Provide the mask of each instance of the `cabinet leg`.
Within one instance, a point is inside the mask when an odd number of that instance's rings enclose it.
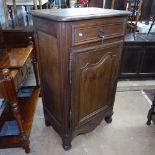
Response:
[[[65,151],[70,150],[72,148],[71,141],[71,140],[68,136],[64,138],[63,141],[63,147]]]
[[[148,120],[147,120],[146,124],[149,125],[151,124],[152,116],[153,115],[155,114],[155,109],[154,111],[155,107],[155,95],[150,109],[147,116]]]
[[[153,109],[151,108],[148,113],[147,119],[148,117],[148,119],[146,123],[147,125],[151,125],[151,120],[153,112]]]
[[[51,125],[51,123],[47,120],[45,118],[45,124],[47,127]]]
[[[112,121],[112,116],[106,116],[105,119],[105,120],[109,125]]]
[[[25,153],[29,153],[30,151],[30,147],[29,146],[30,142],[27,136],[23,133],[21,136],[22,140],[21,144],[22,142],[22,146],[25,150]]]

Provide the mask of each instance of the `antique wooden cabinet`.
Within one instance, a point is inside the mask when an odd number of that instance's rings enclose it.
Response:
[[[126,24],[126,18],[129,13],[122,11],[107,10],[99,8],[75,8],[73,9],[50,10],[32,11],[33,20],[36,36],[36,41],[38,49],[38,55],[39,65],[44,112],[46,125],[52,125],[57,132],[61,135],[64,149],[67,150],[71,148],[71,140],[76,135],[90,131],[96,127],[104,118],[109,124],[112,120],[113,108],[120,60],[124,36]]]

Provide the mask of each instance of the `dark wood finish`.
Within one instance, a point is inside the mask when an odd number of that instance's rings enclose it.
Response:
[[[40,16],[40,18],[43,18],[48,19],[54,21],[62,22],[73,21],[77,21],[82,20],[98,18],[97,19],[104,17],[103,16],[106,18],[107,17],[112,17],[113,15],[117,17],[121,16],[125,16],[129,15],[129,12],[125,11],[109,10],[104,9],[100,8],[68,8],[70,9],[65,9],[57,10],[51,11],[53,10],[48,9],[40,11],[41,10],[32,10],[31,13],[34,16]],[[91,14],[90,12],[91,10]],[[108,14],[107,12],[108,10]],[[51,13],[52,11],[52,15]]]
[[[151,122],[152,120],[155,125],[155,97],[154,95],[154,99],[153,99],[151,107],[148,113],[147,119],[148,117],[148,119],[146,124],[149,125],[151,125]]]
[[[1,54],[0,63],[0,69],[6,69],[4,68],[14,69],[18,69],[18,72],[15,73],[16,76],[14,76],[14,81],[16,89],[17,90],[20,88],[23,83],[26,77],[29,73],[29,71],[33,63],[33,66],[35,74],[37,86],[39,86],[39,79],[37,71],[37,62],[33,54],[33,46],[31,45],[26,46],[28,47],[20,48],[11,48],[6,51],[6,49],[0,52],[5,54]]]
[[[41,80],[41,87],[43,99],[43,106],[45,118],[45,123],[47,126],[52,125],[62,138],[64,150],[67,150],[71,148],[71,141],[74,136],[93,130],[104,118],[109,123],[112,121],[113,107],[120,60],[124,34],[125,33],[126,19],[128,13],[124,12],[115,11],[96,8],[78,8],[74,9],[67,9],[54,11],[50,10],[40,11],[32,11],[34,25],[36,33],[36,39],[38,51],[39,69]],[[115,24],[115,29],[112,28]]]
[[[151,11],[150,16],[155,18],[155,0],[153,0],[151,8]]]
[[[155,5],[155,0],[148,0],[150,1],[144,0],[142,6],[142,7],[141,11],[142,9],[141,14],[141,19],[144,20],[149,20],[151,16],[152,17],[155,17],[155,10],[154,12],[155,8],[154,9]]]
[[[1,49],[4,45],[5,43],[5,46],[13,48],[14,47],[25,47],[29,44],[31,44],[29,38],[31,37],[33,40],[33,30],[31,29],[5,29],[7,30],[2,30],[3,39],[3,43],[0,43],[0,47]]]
[[[124,48],[122,56],[122,62],[120,72],[120,78],[154,78],[155,76],[155,40],[153,34],[152,37],[147,37],[147,35],[145,34],[140,34],[136,36],[135,41],[133,34],[127,35],[124,43]]]
[[[111,9],[112,5],[112,0],[106,0],[105,5],[106,10],[107,9]]]
[[[127,2],[129,0],[106,0],[105,4],[105,8],[109,8],[108,9],[112,8],[118,10],[126,10]]]
[[[10,105],[11,105],[11,109],[14,117],[12,117],[12,120],[15,119],[18,125],[20,132],[20,134],[16,136],[0,136],[0,148],[16,147],[19,146],[24,148],[26,153],[29,153],[30,151],[29,144],[29,140],[30,132],[32,124],[34,112],[36,106],[37,100],[39,93],[39,88],[36,87],[33,92],[33,94],[31,97],[25,98],[17,98],[15,84],[14,86],[14,82],[13,78],[15,77],[11,77],[8,69],[3,69],[3,79],[0,80],[0,97],[5,99],[8,100]],[[10,121],[11,119],[11,118],[7,116],[2,116],[5,118],[9,118]],[[3,115],[10,115],[10,113],[6,113]],[[7,120],[8,119],[4,120],[7,121]]]
[[[32,46],[32,45],[27,46],[29,47],[23,48],[12,48],[7,50],[9,51],[5,52],[5,53],[1,59],[0,62],[0,69],[5,68],[22,68],[27,60],[28,58],[29,60],[27,61],[30,61],[31,63],[32,55],[31,57],[33,47]]]
[[[115,0],[115,2],[114,9],[121,10],[126,10],[128,0]]]
[[[17,30],[4,30],[6,31],[2,31],[3,36],[5,45],[1,43],[0,46],[1,51],[0,60],[0,97],[5,99],[9,101],[9,109],[11,110],[4,112],[0,118],[0,125],[2,128],[2,124],[6,121],[11,120],[16,120],[17,123],[20,131],[20,134],[16,136],[0,136],[0,148],[17,147],[22,147],[24,148],[26,153],[30,153],[29,142],[29,138],[35,109],[38,97],[40,92],[39,89],[39,80],[37,70],[37,61],[35,51],[35,43],[33,43],[33,39],[32,32],[28,30],[28,34],[27,31]],[[33,63],[36,79],[36,86],[32,86],[34,90],[33,91],[31,96],[26,98],[19,98],[17,97],[17,93],[19,89],[23,85],[23,81],[24,81],[29,70]],[[17,39],[22,39],[19,41],[15,39]],[[4,68],[9,68],[10,70],[6,69]]]
[[[32,29],[9,29],[7,30],[3,30],[1,31],[3,36],[3,41],[4,42],[0,43],[0,68],[9,68],[20,69],[22,77],[23,77],[24,80],[24,76],[22,75],[26,75],[26,71],[27,73],[29,69],[32,62],[36,79],[36,83],[38,87],[40,82],[39,80],[38,69],[38,67],[36,53],[36,48],[34,38],[34,33]],[[15,38],[17,39],[14,39]],[[19,73],[18,74],[19,76]]]
[[[103,8],[103,0],[89,0],[89,2],[88,6],[91,7],[96,7]]]

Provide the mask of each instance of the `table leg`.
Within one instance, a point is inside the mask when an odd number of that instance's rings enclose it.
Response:
[[[18,25],[18,18],[17,13],[16,0],[12,0],[13,2],[13,7],[14,11],[15,21],[16,25]]]
[[[7,28],[9,26],[8,15],[8,10],[6,2],[6,0],[3,0],[4,12],[5,20],[5,24]]]
[[[39,0],[39,6],[41,10],[42,8],[42,0]]]
[[[111,10],[112,9],[114,9],[115,4],[115,0],[112,0]]]
[[[8,10],[12,24],[12,28],[15,28],[15,25],[13,17],[12,8],[11,6],[8,6]]]
[[[33,0],[34,5],[34,9],[37,10],[37,0]]]

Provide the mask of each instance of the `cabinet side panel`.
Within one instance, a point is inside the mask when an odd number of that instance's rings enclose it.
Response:
[[[59,57],[57,43],[57,38],[43,32],[38,31],[38,37],[39,51],[38,58],[39,56],[40,66],[40,74],[41,78],[42,92],[44,96],[44,108],[48,111],[50,116],[57,121],[57,123],[61,124],[61,117],[62,119],[61,112],[60,91],[60,85],[59,66]]]

